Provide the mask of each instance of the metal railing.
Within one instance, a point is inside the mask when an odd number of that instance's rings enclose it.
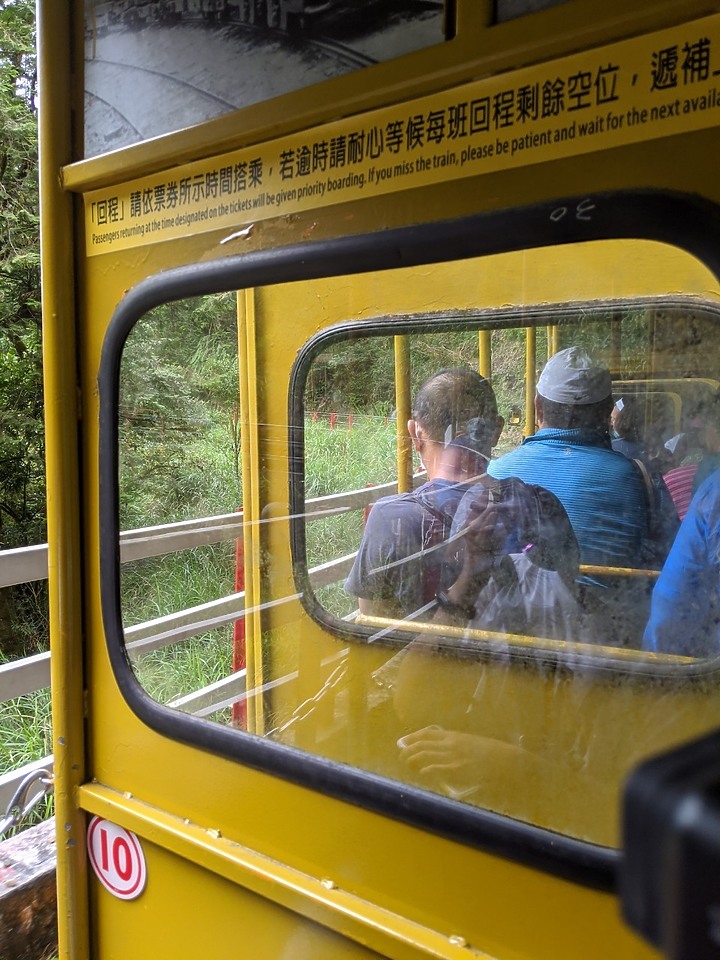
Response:
[[[122,532],[120,538],[121,562],[125,563],[236,539],[242,532],[242,516],[237,512],[223,515]],[[127,628],[125,634],[128,650],[135,655],[164,647],[241,618],[244,613],[244,593],[238,593]],[[0,665],[0,704],[21,696],[48,688],[50,684],[50,653],[46,652]],[[0,588],[46,579],[48,574],[47,545],[0,551]],[[381,497],[397,492],[397,483],[390,483],[306,501],[305,517],[307,522],[367,507]],[[209,688],[197,691],[172,704],[196,715],[208,715],[244,691],[244,676],[233,674]],[[24,780],[41,770],[52,770],[53,759],[51,754],[0,776],[0,811],[3,811]],[[337,582],[349,572],[355,554],[351,553],[313,568],[309,572],[312,584],[317,587]],[[273,522],[283,518],[275,517],[264,522]]]

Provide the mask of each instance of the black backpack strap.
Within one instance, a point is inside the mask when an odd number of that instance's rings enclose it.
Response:
[[[649,471],[647,467],[641,459],[631,458],[642,478],[644,486],[648,521],[648,532],[650,537],[654,537],[658,530],[658,506],[655,486]]]
[[[442,564],[438,556],[441,552],[438,548],[449,536],[453,519],[433,503],[420,491],[413,491],[402,495],[404,500],[418,504],[422,510],[421,529],[421,548],[423,552],[428,551],[428,556],[422,564],[422,573],[421,596],[423,603],[428,603],[435,598],[441,586],[441,568]]]

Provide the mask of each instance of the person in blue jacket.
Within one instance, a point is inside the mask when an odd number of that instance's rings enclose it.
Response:
[[[663,509],[649,474],[640,464],[611,448],[610,417],[613,405],[611,376],[607,368],[581,347],[573,346],[560,351],[549,360],[537,382],[535,409],[539,429],[514,450],[489,463],[487,474],[500,479],[512,476],[551,491],[565,508],[579,545],[581,563],[598,567],[661,568],[678,527],[678,519],[669,499]],[[649,592],[641,580],[596,571],[580,580],[587,636],[603,644],[639,647],[649,610]]]
[[[613,406],[611,378],[608,369],[579,347],[571,347],[560,351],[548,361],[537,383],[535,410],[539,429],[516,449],[491,462],[487,473],[497,478],[516,476],[526,482],[542,486],[556,495],[567,511],[579,544],[582,563],[623,567],[660,566],[670,545],[652,543],[648,496],[643,476],[636,464],[611,446],[610,417]]]
[[[720,606],[718,597],[720,581],[720,470],[713,473],[699,488],[693,499],[653,591],[650,618],[645,631],[643,645],[648,650],[701,658],[715,656],[720,652]]]

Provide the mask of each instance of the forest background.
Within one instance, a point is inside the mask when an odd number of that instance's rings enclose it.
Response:
[[[46,535],[45,504],[38,186],[37,79],[36,70],[34,8],[33,0],[0,0],[0,550],[45,542]],[[46,586],[43,582],[0,590],[0,658],[5,659],[36,652],[47,646]]]

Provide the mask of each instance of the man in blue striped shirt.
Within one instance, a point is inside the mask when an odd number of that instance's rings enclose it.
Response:
[[[641,568],[661,566],[677,528],[677,517],[653,516],[654,490],[637,463],[612,449],[608,425],[613,404],[610,372],[579,346],[557,352],[548,362],[538,381],[535,408],[539,430],[518,448],[489,463],[488,474],[497,478],[515,476],[528,483],[541,486],[554,493],[566,510],[579,544],[582,565]],[[580,579],[585,619],[584,637],[606,645],[639,646],[649,610],[649,591],[644,580],[624,577],[586,576]]]
[[[644,549],[649,529],[648,503],[644,480],[637,466],[622,454],[612,450],[609,423],[613,403],[610,373],[582,348],[571,347],[557,353],[549,360],[538,381],[535,408],[539,429],[518,448],[491,462],[487,473],[498,478],[516,476],[526,482],[544,487],[556,495],[567,511],[579,544],[582,563],[627,567],[647,566]]]

